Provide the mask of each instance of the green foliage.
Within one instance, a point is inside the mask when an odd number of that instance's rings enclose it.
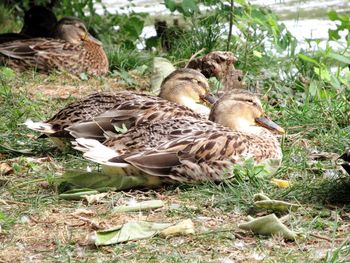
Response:
[[[264,165],[254,165],[254,161],[251,159],[247,159],[242,165],[238,164],[236,164],[233,168],[231,174],[232,172],[234,182],[241,184],[246,181],[248,181],[250,185],[251,184],[257,187],[261,186],[265,176],[266,176],[267,170],[266,170]]]
[[[15,9],[14,8],[10,8],[0,3],[0,24],[1,26],[0,33],[15,32],[19,31],[21,27],[20,26],[20,22],[19,20],[14,14]]]
[[[336,24],[336,29],[329,29],[328,33],[329,35],[329,39],[332,40],[339,40],[340,38],[339,32],[344,30],[348,30],[347,33],[346,38],[348,43],[346,44],[350,45],[350,21],[349,16],[345,15],[341,15],[336,12],[336,11],[333,10],[328,13],[328,16],[331,21],[337,21],[341,23]]]
[[[178,11],[179,12],[185,16],[188,17],[189,17],[195,14],[194,13],[199,11],[199,9],[198,4],[196,0],[184,0],[180,1],[172,0],[164,0],[165,4],[166,7],[172,12]]]
[[[4,230],[8,229],[14,224],[16,220],[13,218],[9,216],[3,212],[0,211],[0,229],[4,229]]]
[[[110,67],[113,71],[113,69],[122,70],[120,69],[129,70],[134,69],[137,67],[144,65],[150,65],[153,56],[148,53],[133,49],[129,49],[124,46],[113,45],[106,47],[106,52],[109,60],[110,66]]]

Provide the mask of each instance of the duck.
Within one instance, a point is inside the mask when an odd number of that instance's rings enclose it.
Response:
[[[18,40],[0,44],[0,64],[21,71],[31,69],[35,69],[41,72],[48,73],[54,70],[62,71],[66,71],[72,74],[78,75],[82,72],[92,76],[100,76],[105,75],[108,71],[109,66],[108,59],[100,41],[91,36],[88,32],[84,24],[78,18],[72,17],[64,17],[58,22],[55,34],[55,38],[34,38]]]
[[[178,119],[163,120],[156,123],[146,123],[142,126],[130,128],[126,133],[110,136],[104,143],[91,139],[77,138],[74,144],[76,149],[83,152],[86,159],[101,164],[104,172],[111,175],[128,176],[144,176],[151,179],[153,186],[175,182],[196,183],[206,181],[222,181],[232,176],[232,167],[243,164],[246,160],[251,159],[257,165],[266,165],[269,174],[274,173],[279,166],[283,157],[281,147],[274,133],[283,134],[284,129],[267,117],[262,107],[261,102],[256,95],[244,90],[233,90],[228,94],[223,95],[214,105],[209,116],[209,120],[195,119],[191,117],[185,117]]]
[[[106,139],[104,135],[106,131],[116,132],[115,127],[121,127],[129,128],[145,122],[154,122],[164,119],[178,118],[182,116],[190,116],[194,118],[207,119],[210,111],[209,105],[215,103],[215,97],[211,96],[209,85],[207,79],[198,71],[191,69],[177,69],[168,76],[162,83],[160,93],[158,97],[142,93],[133,92],[125,90],[111,93],[103,92],[94,93],[68,105],[62,109],[45,122],[35,122],[29,119],[24,123],[28,128],[43,133],[43,137],[50,137],[60,146],[65,145],[64,141],[80,137],[91,138],[103,141]]]
[[[55,33],[57,23],[57,19],[54,13],[49,9],[43,6],[35,5],[25,12],[24,17],[24,21],[22,29],[19,33],[8,33],[0,34],[0,44],[2,43],[19,40],[42,37],[47,38],[53,38]]]

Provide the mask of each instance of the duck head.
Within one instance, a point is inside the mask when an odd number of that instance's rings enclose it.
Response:
[[[165,99],[187,107],[198,113],[209,115],[210,109],[208,106],[213,104],[217,99],[210,93],[210,89],[209,84],[206,78],[203,74],[198,71],[192,69],[186,68],[181,69],[177,69],[164,79],[161,85],[161,90],[159,96]]]
[[[257,96],[250,92],[242,90],[234,90],[226,94],[217,101],[213,107],[209,117],[210,120],[221,124],[234,130],[249,133],[256,133],[260,132],[262,127],[276,133],[285,133],[284,129],[275,123],[267,117],[262,107],[261,101]]]
[[[56,38],[62,39],[73,44],[80,44],[84,42],[90,42],[96,44],[100,46],[102,45],[102,43],[91,35],[82,21],[77,18],[73,17],[63,17],[58,23],[56,31]]]

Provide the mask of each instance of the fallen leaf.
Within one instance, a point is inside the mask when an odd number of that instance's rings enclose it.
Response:
[[[63,193],[59,194],[59,198],[67,200],[80,200],[86,196],[88,195],[92,195],[100,193],[96,190],[92,190],[87,188],[83,188],[81,189],[76,189],[67,191]]]
[[[2,175],[6,175],[10,174],[14,172],[13,168],[8,164],[6,163],[0,163],[0,174]]]
[[[249,222],[238,225],[238,227],[244,230],[250,230],[255,233],[257,234],[266,235],[278,235],[276,234],[282,235],[285,239],[290,240],[295,240],[297,235],[294,231],[292,231],[286,226],[277,218],[275,214],[271,214],[266,216],[265,216],[251,220]]]
[[[161,200],[148,200],[150,201],[145,201],[133,204],[122,206],[117,207],[113,209],[113,212],[119,213],[122,212],[130,212],[146,210],[150,210],[160,208],[164,206],[164,202]]]
[[[271,181],[271,183],[275,185],[280,188],[288,188],[290,185],[289,181],[285,180],[284,180],[273,178]]]
[[[271,200],[270,198],[263,193],[257,193],[259,194],[254,194],[253,199],[255,201],[270,200]]]
[[[105,230],[97,231],[91,236],[90,240],[94,240],[96,246],[107,245],[115,244],[133,240],[138,240],[143,239],[150,238],[159,233],[159,231],[163,230],[172,225],[168,223],[158,223],[143,221],[139,221],[137,222],[128,222],[120,226],[113,228]]]
[[[92,216],[96,214],[94,211],[89,210],[82,208],[80,208],[76,210],[73,214],[74,215],[87,215]]]
[[[108,194],[106,193],[100,193],[98,194],[84,195],[83,197],[87,202],[89,205],[92,204],[99,203],[101,199],[102,199]]]
[[[146,185],[147,181],[147,177],[141,176],[125,176],[117,175],[113,176],[105,174],[101,172],[88,172],[80,170],[72,170],[70,171],[66,171],[60,179],[59,190],[63,189],[63,191],[71,189],[72,190],[79,188],[87,188],[91,189],[98,190],[98,192],[109,191],[118,191],[132,188],[138,186],[142,186]]]
[[[194,225],[191,219],[187,219],[180,222],[173,226],[171,226],[165,229],[160,232],[160,236],[167,237],[172,236],[183,235],[194,234],[195,232]]]
[[[282,212],[288,211],[290,210],[295,211],[301,206],[299,205],[287,202],[276,200],[260,200],[262,201],[258,201],[254,202],[254,205],[258,208],[260,208],[272,210]]]

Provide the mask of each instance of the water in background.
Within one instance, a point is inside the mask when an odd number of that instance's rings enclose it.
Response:
[[[292,35],[296,37],[300,44],[300,47],[306,48],[307,44],[304,40],[308,38],[328,39],[328,29],[335,29],[335,22],[329,20],[327,14],[329,11],[334,10],[340,13],[350,14],[350,0],[284,0],[252,0],[251,3],[256,5],[268,7],[274,11],[292,34]],[[134,0],[130,1],[120,0],[102,0],[109,12],[113,13],[117,11],[119,13],[126,13],[131,11],[148,13],[152,16],[156,16],[160,14],[170,14],[169,10],[165,8],[163,0]],[[155,31],[153,26],[145,27],[142,36],[149,37],[155,35]]]

